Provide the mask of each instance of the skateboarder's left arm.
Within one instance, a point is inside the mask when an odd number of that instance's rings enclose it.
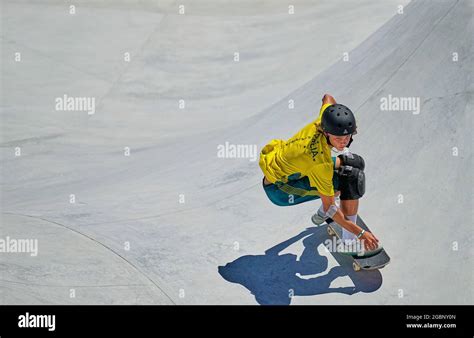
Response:
[[[345,219],[343,212],[338,208],[336,207],[335,200],[335,196],[327,196],[321,194],[320,197],[323,204],[324,212],[328,212],[331,207],[337,209],[332,218],[333,220],[348,231],[356,235],[360,235],[363,229],[353,222],[349,220]],[[370,231],[365,231],[360,238],[365,241],[364,243],[367,250],[375,249],[378,245],[378,240]]]
[[[350,221],[345,219],[344,215],[340,208],[339,209],[338,207],[336,212],[332,217],[333,220],[347,230],[356,235],[358,235],[362,230],[362,228],[358,226],[358,225]],[[334,196],[330,196],[320,195],[323,204],[324,212],[328,212],[331,206],[336,207],[335,198]]]

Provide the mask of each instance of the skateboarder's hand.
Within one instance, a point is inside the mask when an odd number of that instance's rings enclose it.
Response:
[[[367,251],[376,249],[378,247],[378,243],[379,241],[371,232],[367,231],[361,236],[361,240],[364,240],[364,246]]]

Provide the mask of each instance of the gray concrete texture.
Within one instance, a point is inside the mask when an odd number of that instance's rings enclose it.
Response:
[[[37,239],[39,254],[0,252],[0,304],[473,304],[473,193],[472,189],[473,27],[473,1],[291,1],[205,1],[78,1],[74,15],[63,1],[2,1],[1,176],[1,239]],[[329,238],[324,227],[315,227],[309,219],[321,203],[315,201],[291,207],[278,207],[270,203],[261,187],[262,174],[254,158],[219,158],[218,145],[254,145],[259,151],[270,139],[287,139],[317,116],[323,94],[328,92],[355,112],[360,129],[350,150],[366,159],[367,193],[361,200],[360,214],[383,243],[393,262],[381,271],[353,272],[348,257],[326,252],[323,242]],[[96,98],[96,112],[55,110],[55,99],[63,96]],[[380,101],[387,97],[420,99],[420,112],[383,108]],[[15,61],[15,53],[21,53],[21,62]],[[124,61],[124,53],[130,53],[130,62]],[[294,5],[294,14],[289,14],[289,5]]]

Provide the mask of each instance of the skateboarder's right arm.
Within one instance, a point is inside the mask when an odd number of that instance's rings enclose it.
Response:
[[[331,218],[342,227],[356,235],[359,235],[363,229],[353,222],[349,220],[345,219],[343,212],[338,208],[336,207],[335,201],[335,197],[333,196],[320,195],[323,205],[324,211],[327,213],[332,206],[333,209],[337,208],[337,210]],[[366,249],[369,250],[375,249],[378,245],[377,243],[378,241],[373,234],[368,231],[365,231],[360,239],[363,239]]]

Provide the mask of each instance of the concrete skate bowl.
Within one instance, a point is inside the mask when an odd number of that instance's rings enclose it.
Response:
[[[4,304],[350,304],[472,304],[472,294],[467,293],[473,277],[465,267],[472,266],[472,215],[464,213],[472,207],[472,198],[459,198],[459,191],[472,197],[470,134],[472,98],[472,4],[467,1],[414,1],[387,22],[373,25],[378,31],[347,49],[349,59],[331,64],[343,54],[343,33],[328,31],[338,43],[323,48],[315,41],[322,33],[306,40],[305,30],[324,32],[329,15],[331,6],[322,9],[308,5],[305,25],[271,23],[264,11],[238,26],[248,13],[239,13],[216,24],[205,7],[184,23],[180,17],[161,13],[170,3],[145,11],[139,5],[132,11],[94,9],[91,2],[81,10],[93,24],[83,24],[84,16],[76,16],[76,27],[83,27],[88,38],[64,36],[50,22],[68,27],[69,19],[53,1],[45,16],[37,16],[40,6],[20,7],[23,20],[7,17],[1,24],[8,27],[26,27],[29,35],[3,35],[5,94],[2,98],[2,238],[38,238],[39,256],[1,254],[0,302]],[[270,204],[261,187],[262,174],[253,158],[218,158],[218,145],[254,145],[258,150],[273,138],[286,139],[314,118],[326,91],[355,112],[360,130],[350,150],[366,158],[367,192],[361,201],[361,216],[382,241],[393,262],[381,271],[354,275],[345,260],[324,252],[321,245],[327,237],[323,229],[313,228],[310,219],[319,203],[309,203],[283,209]],[[98,97],[96,114],[59,112],[50,104],[64,93]],[[381,98],[420,98],[419,112],[381,109]],[[364,20],[364,11],[353,4],[351,13],[333,13],[349,23],[355,13]],[[226,65],[226,56],[245,49],[238,64]],[[23,68],[10,61],[17,50],[22,50]],[[134,63],[122,64],[123,50],[131,50]],[[185,114],[179,110],[178,101],[185,91],[187,97]],[[235,44],[234,37],[247,33],[249,39]],[[221,54],[212,54],[209,47],[222,47]],[[296,41],[292,48],[283,48],[287,40]],[[117,39],[121,21],[128,24]],[[197,19],[207,23],[199,27],[195,25]],[[124,148],[130,148],[130,156],[124,156]],[[184,41],[177,48],[171,41]],[[21,147],[21,157],[12,155]],[[70,35],[82,29],[69,29]],[[291,287],[294,297],[287,299]]]

